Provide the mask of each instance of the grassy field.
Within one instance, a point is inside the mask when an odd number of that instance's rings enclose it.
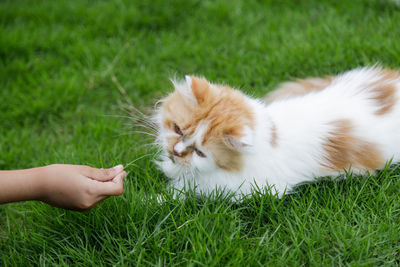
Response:
[[[400,165],[389,167],[374,176],[354,177],[339,181],[323,180],[314,184],[301,186],[296,194],[277,199],[267,194],[255,194],[238,205],[225,198],[213,200],[190,197],[183,202],[171,199],[171,194],[164,189],[165,179],[152,162],[151,149],[146,145],[150,140],[132,132],[123,103],[131,102],[142,111],[151,108],[157,100],[172,88],[168,77],[194,73],[204,75],[213,81],[231,84],[254,96],[262,96],[282,81],[293,78],[336,73],[352,68],[378,62],[387,67],[400,68],[400,7],[397,1],[372,0],[334,1],[217,1],[183,0],[161,1],[28,1],[0,1],[0,169],[26,168],[54,163],[86,164],[104,168],[119,163],[127,165],[128,175],[123,196],[109,199],[86,214],[53,208],[41,203],[19,203],[0,206],[0,266],[59,265],[124,265],[163,266],[168,265],[215,266],[332,265],[345,266],[398,265],[400,260]],[[161,205],[147,195],[166,194],[168,200]]]

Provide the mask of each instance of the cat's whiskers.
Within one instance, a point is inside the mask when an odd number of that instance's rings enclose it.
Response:
[[[137,122],[134,122],[133,127],[134,128],[141,128],[152,133],[157,134],[158,134],[158,129],[146,124]]]
[[[129,130],[127,133],[125,133],[117,135],[117,137],[119,136],[128,135],[136,133],[151,135],[152,137],[156,137],[158,135],[158,131],[157,127],[154,122],[150,122],[145,118],[141,118],[137,117],[137,118],[131,116],[123,115],[115,115],[107,114],[102,116],[121,118],[128,119],[131,121],[130,123],[125,123],[125,125]],[[134,130],[136,131],[130,131],[131,128],[132,129],[132,120],[133,122],[133,128],[141,128],[145,130],[146,131],[140,131]]]
[[[130,120],[129,125],[130,126],[141,128],[154,133],[158,133],[158,127],[152,116],[153,115],[148,115],[139,110],[139,109],[128,103],[129,104],[121,104],[121,108],[125,111],[127,115],[119,115],[120,118],[125,118]]]
[[[127,116],[129,119],[135,123],[139,123],[145,125],[154,129],[156,129],[158,128],[155,122],[153,122],[151,116],[142,115],[138,116],[134,114],[130,114],[130,116]]]
[[[154,138],[158,136],[154,133],[151,133],[143,131],[135,130],[133,130],[125,133],[121,133],[119,136],[129,135],[138,134],[143,134],[154,137]]]
[[[136,132],[127,132],[123,133],[120,133],[113,136],[115,138],[123,136],[130,136],[136,134]],[[148,136],[151,134],[148,133],[144,133]],[[151,136],[152,138],[155,136]]]
[[[131,116],[123,115],[106,114],[102,115],[105,117],[111,117],[122,118],[131,119]]]

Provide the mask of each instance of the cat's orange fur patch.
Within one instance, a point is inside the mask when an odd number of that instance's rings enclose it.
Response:
[[[211,152],[216,163],[220,168],[229,171],[240,171],[243,166],[243,162],[241,153],[228,147],[221,138],[211,138],[204,146]]]
[[[179,91],[175,91],[166,98],[163,104],[164,112],[164,126],[172,130],[174,122],[180,127],[184,134],[184,138],[195,133],[197,127],[203,122],[208,124],[201,144],[211,152],[218,166],[225,170],[234,171],[240,170],[242,166],[242,159],[241,154],[231,147],[224,141],[227,135],[238,138],[243,136],[244,125],[254,130],[254,115],[250,107],[245,100],[245,96],[240,91],[234,90],[226,86],[211,85],[204,78],[191,77],[193,96],[194,94],[197,104],[189,102]],[[167,145],[173,148],[172,142]],[[217,87],[211,89],[210,86]]]
[[[276,147],[277,146],[277,142],[278,138],[277,130],[276,126],[274,122],[270,122],[272,123],[271,130],[271,135],[270,144],[272,147]]]
[[[333,77],[328,76],[325,78],[316,78],[298,79],[293,82],[285,82],[278,86],[278,88],[268,94],[264,97],[265,102],[270,103],[274,101],[283,99],[287,99],[308,94],[312,92],[319,91],[327,87],[333,81]]]
[[[383,115],[390,112],[396,102],[395,96],[396,90],[396,88],[394,84],[386,84],[384,85],[383,85],[373,89],[373,90],[376,94],[377,95],[372,98],[378,102],[379,108],[376,112],[377,115]]]
[[[371,98],[376,101],[379,108],[376,112],[377,115],[383,115],[389,113],[392,109],[397,101],[396,96],[396,81],[399,81],[400,77],[399,72],[391,70],[381,70],[380,75],[382,76],[377,81],[370,85],[372,87],[371,91],[375,95]]]
[[[330,132],[330,136],[328,137],[326,142],[323,146],[326,153],[325,163],[322,164],[326,168],[335,171],[340,171],[351,167],[354,168],[366,169],[372,171],[376,170],[378,168],[383,166],[384,160],[380,151],[376,145],[370,142],[361,139],[352,135],[353,126],[349,120],[337,120],[332,123],[334,130]]]

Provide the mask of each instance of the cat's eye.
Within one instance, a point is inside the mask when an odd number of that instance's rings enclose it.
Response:
[[[194,148],[194,150],[198,156],[205,158],[206,156],[204,153],[196,148]]]
[[[174,129],[175,133],[176,133],[181,136],[183,135],[183,133],[179,126],[175,123],[174,124]]]

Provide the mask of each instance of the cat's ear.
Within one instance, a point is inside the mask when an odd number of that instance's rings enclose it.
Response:
[[[186,82],[186,86],[182,87],[176,87],[177,90],[187,99],[195,104],[202,104],[205,100],[207,96],[210,89],[210,85],[208,81],[207,80],[203,78],[199,78],[194,76],[190,76],[186,75],[185,78]]]
[[[202,104],[205,100],[209,94],[208,94],[210,90],[210,86],[209,82],[205,79],[203,78],[199,78],[194,76],[190,76],[186,75],[185,77],[185,81],[181,82],[177,82],[176,80],[171,80],[174,85],[175,89],[187,100],[191,103],[194,104]]]
[[[210,85],[208,81],[205,79],[186,75],[185,77],[187,85],[190,88],[195,99],[198,104],[202,104],[205,100],[208,94],[210,89]]]
[[[253,135],[251,130],[249,127],[245,126],[240,132],[236,132],[227,134],[224,134],[224,141],[226,145],[232,149],[239,151],[243,151],[253,146]]]

